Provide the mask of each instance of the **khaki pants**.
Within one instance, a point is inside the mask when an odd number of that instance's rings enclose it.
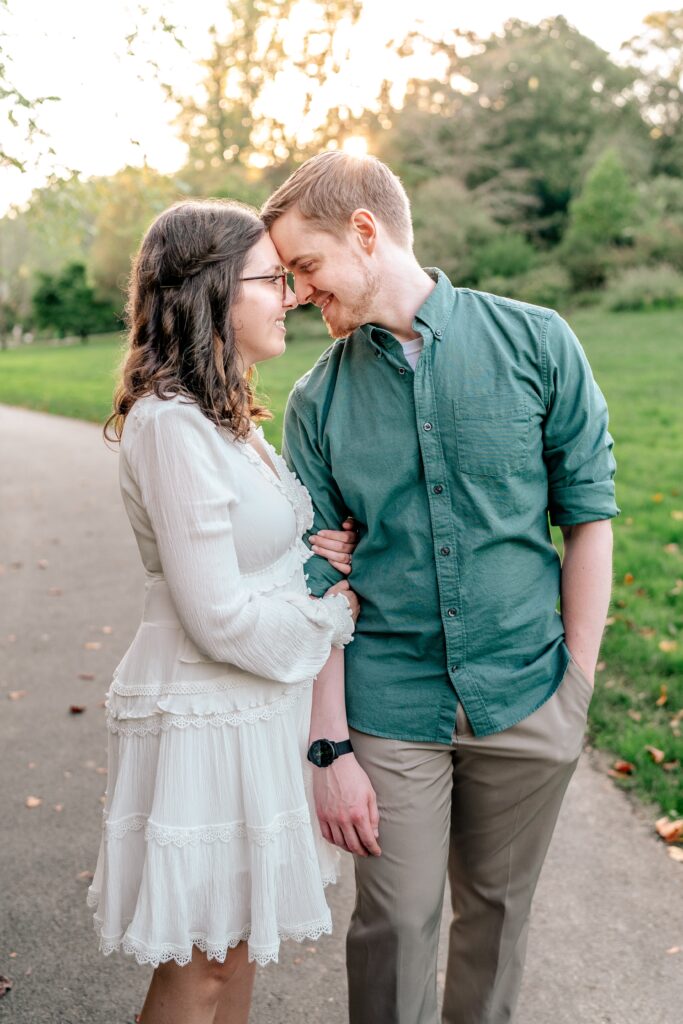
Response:
[[[452,745],[398,741],[350,731],[355,753],[376,790],[380,815],[381,858],[355,858],[357,897],[347,939],[350,1024],[437,1024],[436,963],[446,875],[448,871],[453,903],[443,1015],[443,1024],[508,1024],[512,1019],[522,976],[531,901],[568,782],[580,755],[592,687],[577,665],[571,662],[558,690],[541,708],[513,727],[493,735],[475,738],[460,706]]]

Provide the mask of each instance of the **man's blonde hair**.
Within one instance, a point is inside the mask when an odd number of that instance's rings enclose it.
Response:
[[[261,216],[267,228],[290,209],[296,207],[304,218],[324,230],[337,235],[343,234],[349,225],[349,219],[356,209],[366,209],[375,215],[395,242],[412,248],[413,238],[409,199],[398,177],[384,164],[373,156],[354,157],[339,151],[327,151],[304,162],[268,199],[261,210]]]

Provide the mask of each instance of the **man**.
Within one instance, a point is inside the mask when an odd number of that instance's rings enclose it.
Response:
[[[347,724],[338,672],[328,668],[317,681],[311,736],[316,805],[325,837],[356,854],[357,900],[347,940],[350,1024],[433,1024],[436,1020],[436,956],[446,872],[454,902],[443,1013],[446,1024],[502,1024],[511,1020],[520,984],[531,900],[564,794],[579,755],[611,585],[611,518],[617,514],[606,406],[577,339],[555,311],[453,286],[439,270],[422,270],[413,256],[409,203],[399,180],[378,160],[329,152],[305,162],[270,198],[262,212],[285,266],[294,273],[297,299],[317,304],[335,342],[292,390],[285,418],[285,455],[314,498],[316,530],[331,528],[350,512],[360,530],[351,583],[361,599],[361,617],[345,658]],[[339,576],[320,558],[310,562],[310,590],[319,597]],[[563,529],[563,566],[550,538],[548,519]]]

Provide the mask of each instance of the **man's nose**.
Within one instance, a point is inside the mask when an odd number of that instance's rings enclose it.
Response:
[[[315,290],[309,283],[295,275],[294,280],[294,290],[298,304],[307,304],[311,302]]]

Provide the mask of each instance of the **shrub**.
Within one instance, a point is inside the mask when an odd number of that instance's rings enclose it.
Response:
[[[536,305],[557,309],[566,306],[571,294],[571,283],[567,271],[558,264],[548,263],[514,278],[492,277],[481,282],[482,290],[518,299]]]
[[[604,307],[611,311],[641,310],[672,307],[683,305],[683,274],[668,265],[632,268],[615,278],[609,283],[604,295]]]
[[[505,233],[486,242],[474,255],[474,270],[478,279],[484,279],[494,277],[511,278],[525,274],[532,268],[536,260],[536,251],[523,235],[514,233]]]

